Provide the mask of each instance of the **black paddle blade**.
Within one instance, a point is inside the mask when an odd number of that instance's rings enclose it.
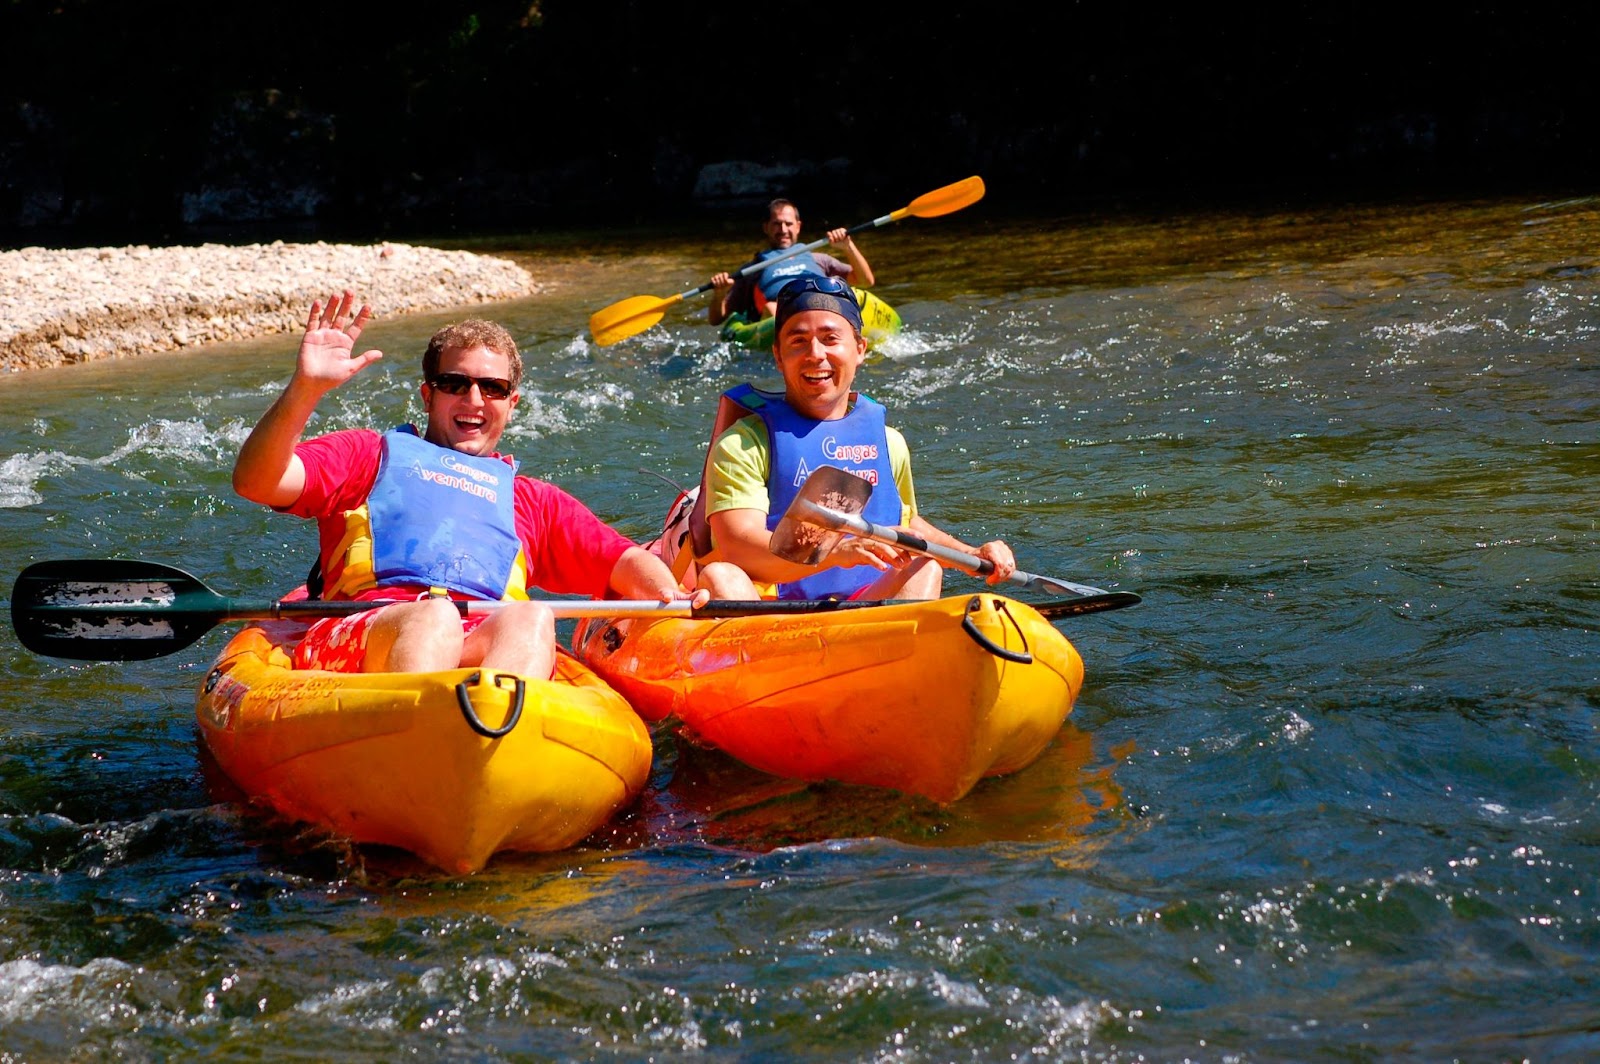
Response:
[[[16,579],[11,600],[11,622],[21,644],[36,654],[74,660],[121,661],[154,659],[191,645],[226,616],[227,601],[181,570],[151,562],[102,560],[51,560],[28,566]]]
[[[1035,609],[1046,618],[1052,620],[1117,609],[1135,605],[1142,601],[1140,596],[1131,592],[1107,592],[1099,594],[1035,605]]]

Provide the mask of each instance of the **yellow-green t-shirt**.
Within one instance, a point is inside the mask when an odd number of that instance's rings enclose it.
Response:
[[[766,424],[758,414],[740,418],[713,442],[706,477],[706,515],[733,509],[752,509],[769,514],[770,502],[767,486],[770,470],[770,447]],[[903,436],[894,428],[886,426],[889,457],[894,480],[901,502],[901,525],[906,524],[917,514],[908,446]]]

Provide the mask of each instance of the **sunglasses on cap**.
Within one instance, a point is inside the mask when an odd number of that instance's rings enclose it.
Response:
[[[807,274],[794,279],[782,286],[776,298],[792,297],[809,292],[814,292],[832,295],[844,296],[854,302],[854,292],[844,280],[834,277]]]
[[[485,399],[496,400],[506,400],[512,393],[514,385],[509,380],[489,377],[476,377],[458,373],[440,373],[427,380],[431,387],[450,395],[467,395],[475,384]]]

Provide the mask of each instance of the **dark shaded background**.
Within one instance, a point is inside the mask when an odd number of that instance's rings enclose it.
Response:
[[[180,0],[0,0],[0,238],[6,245],[473,234],[542,228],[619,227],[752,215],[752,205],[779,191],[868,218],[974,172],[987,181],[989,210],[1092,209],[1134,204],[1249,204],[1520,192],[1575,193],[1594,188],[1600,128],[1593,78],[1596,21],[1586,5],[1252,5],[974,4],[947,11],[912,3],[715,8],[632,0],[493,0],[401,8],[293,2],[245,7]],[[752,165],[742,186],[696,187],[706,167],[741,159]]]

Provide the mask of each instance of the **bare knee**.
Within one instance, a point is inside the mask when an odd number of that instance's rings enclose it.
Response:
[[[460,659],[463,639],[459,609],[449,599],[431,598],[386,607],[375,614],[368,638],[366,665],[367,671],[426,671],[454,667]]]
[[[891,569],[861,593],[861,597],[874,600],[896,598],[919,599],[937,599],[942,593],[942,567],[934,559],[927,557],[917,557],[902,568]]]
[[[918,599],[937,599],[942,593],[942,585],[943,567],[932,558],[918,558],[907,567],[908,576],[901,591],[902,597]]]
[[[507,601],[484,622],[483,628],[503,629],[514,638],[540,637],[547,632],[553,640],[555,618],[552,610],[545,603],[529,601]]]
[[[390,607],[404,627],[435,637],[459,637],[461,626],[461,613],[458,605],[451,599],[439,597],[431,597]]]
[[[461,665],[478,665],[537,678],[548,677],[554,665],[556,649],[554,613],[545,604],[526,601],[507,601],[467,636],[461,657]]]
[[[712,562],[699,569],[696,580],[697,587],[709,590],[713,599],[733,600],[756,599],[760,597],[753,581],[743,569],[729,562]]]

